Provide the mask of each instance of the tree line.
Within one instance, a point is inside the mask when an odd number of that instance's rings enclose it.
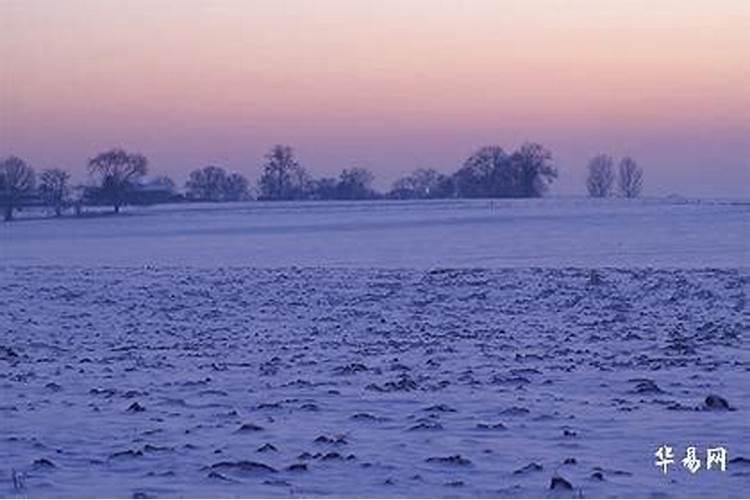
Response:
[[[531,198],[543,196],[558,175],[549,150],[537,143],[525,143],[514,151],[506,152],[501,146],[488,146],[480,148],[468,157],[453,174],[444,174],[429,168],[420,168],[394,182],[390,190],[382,194],[373,188],[374,175],[367,168],[355,167],[342,170],[338,176],[315,178],[301,165],[290,145],[274,145],[265,156],[261,174],[255,190],[245,176],[214,164],[191,171],[181,193],[172,179],[162,176],[147,180],[148,160],[144,155],[116,148],[99,154],[88,161],[89,184],[70,186],[70,173],[58,168],[44,170],[37,176],[33,168],[20,158],[12,156],[0,161],[0,196],[5,220],[11,220],[15,212],[24,206],[39,205],[49,207],[57,217],[72,208],[80,216],[83,206],[111,206],[115,214],[125,205],[152,204],[183,201],[214,202],[251,200],[347,200],[392,199],[483,198]],[[590,162],[587,187],[591,196],[609,196],[614,179],[611,157],[599,155]],[[620,162],[619,185],[624,197],[639,196],[642,185],[642,170],[627,157]]]

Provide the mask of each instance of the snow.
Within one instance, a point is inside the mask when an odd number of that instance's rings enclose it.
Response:
[[[319,203],[265,203],[182,205],[130,209],[129,216],[27,220],[0,226],[1,261],[14,264],[149,265],[234,266],[272,267],[309,266],[416,268],[446,267],[613,266],[730,267],[747,266],[750,261],[750,202],[675,202],[668,200],[623,200],[545,199],[531,200]]]
[[[337,204],[258,204],[157,207],[132,211],[123,217],[21,221],[0,226],[0,497],[134,496],[543,497],[551,496],[734,497],[746,495],[750,466],[748,402],[750,398],[750,348],[748,344],[748,205],[723,202],[674,204],[661,201],[540,200],[528,202],[345,203]],[[679,463],[687,446],[695,446],[704,460],[706,447],[726,446],[730,461],[726,472],[700,470],[692,476]],[[673,445],[678,461],[665,477],[654,464],[657,447]],[[731,409],[705,406],[707,396],[725,397]]]

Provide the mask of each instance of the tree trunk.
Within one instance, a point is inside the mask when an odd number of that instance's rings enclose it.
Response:
[[[13,206],[12,202],[8,201],[5,207],[4,216],[4,220],[9,222],[12,218],[13,214]]]

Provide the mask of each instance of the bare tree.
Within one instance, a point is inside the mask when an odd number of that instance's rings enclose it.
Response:
[[[332,200],[338,198],[338,185],[339,183],[337,179],[332,177],[324,177],[322,178],[313,180],[311,183],[311,198],[319,200]]]
[[[414,188],[419,198],[427,198],[434,197],[439,190],[439,185],[444,176],[436,170],[432,168],[418,168],[411,174]]]
[[[239,201],[249,198],[249,182],[244,176],[238,173],[233,173],[229,174],[224,168],[215,166],[209,166],[195,170],[191,173],[186,185],[188,198],[193,200],[208,201]]]
[[[501,146],[486,146],[481,148],[464,161],[462,166],[454,175],[455,185],[459,196],[471,198],[492,197],[507,197],[513,195],[513,180],[508,156]]]
[[[402,177],[393,182],[391,189],[387,196],[393,198],[408,199],[415,198],[419,198],[419,192],[413,175],[408,175],[403,177]]]
[[[92,175],[100,176],[101,181],[100,194],[103,199],[113,206],[115,213],[119,213],[120,207],[128,201],[128,195],[134,188],[138,180],[147,173],[147,158],[139,153],[131,154],[121,149],[112,149],[97,156],[89,161],[89,170]]]
[[[640,196],[643,185],[643,171],[633,159],[629,157],[625,157],[620,161],[618,175],[618,186],[621,195],[627,198],[635,198]]]
[[[557,169],[553,166],[551,152],[538,143],[524,143],[521,147],[509,155],[499,146],[488,146],[480,149],[466,160],[461,168],[452,176],[457,195],[465,197],[521,198],[542,196],[557,176]]]
[[[558,176],[557,170],[552,163],[552,153],[541,144],[526,142],[508,158],[512,166],[512,173],[515,179],[515,191],[514,196],[527,197],[540,197],[548,190],[549,186]]]
[[[246,177],[238,173],[231,173],[226,179],[224,186],[223,199],[226,201],[240,201],[248,199],[250,195],[249,192],[249,183]]]
[[[44,202],[48,206],[53,208],[56,216],[60,217],[67,201],[68,193],[68,181],[70,177],[69,173],[60,169],[47,169],[40,174],[38,191]]]
[[[304,168],[300,166],[296,159],[292,148],[285,145],[275,145],[266,156],[266,162],[264,166],[264,171],[258,182],[261,199],[271,200],[287,200],[303,198],[309,193],[312,181]]]
[[[338,199],[348,199],[348,200],[373,198],[375,194],[371,187],[374,177],[372,173],[367,169],[355,167],[351,169],[345,169],[341,172],[337,188]]]
[[[613,167],[613,160],[611,156],[604,154],[598,154],[592,158],[588,164],[588,176],[586,182],[586,186],[590,197],[595,197],[600,198],[610,196],[615,177]]]
[[[4,202],[4,220],[9,221],[12,219],[14,210],[20,207],[22,203],[23,196],[30,194],[33,189],[35,184],[35,175],[33,169],[29,166],[21,159],[11,155],[0,163],[0,197]]]
[[[222,199],[227,180],[227,173],[224,168],[216,166],[208,166],[192,171],[186,184],[187,192],[188,197],[195,200],[208,201],[219,201]]]
[[[431,168],[418,168],[410,174],[395,181],[388,196],[394,198],[408,199],[415,198],[421,199],[426,198],[446,198],[451,196],[453,192],[451,178]]]

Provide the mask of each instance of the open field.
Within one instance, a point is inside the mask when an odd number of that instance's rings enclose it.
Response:
[[[750,265],[750,202],[726,201],[679,202],[654,200],[539,199],[535,200],[460,200],[417,202],[358,202],[199,204],[132,209],[121,217],[28,220],[0,226],[2,263],[25,264],[244,266],[261,267],[320,266],[394,268],[469,267],[485,268],[542,266],[735,267]]]
[[[740,204],[593,203],[580,200],[527,202],[365,203],[161,207],[117,218],[21,221],[1,227],[0,313],[0,496],[460,496],[743,496],[750,480],[750,347],[748,343],[748,207]],[[706,447],[725,446],[730,456],[726,472],[702,469],[692,476],[679,463],[687,446],[695,445],[704,460]],[[654,464],[654,451],[663,444],[674,446],[677,462],[665,477]],[[562,476],[573,488],[549,490],[554,475]],[[709,395],[720,395],[730,406],[705,402]]]

